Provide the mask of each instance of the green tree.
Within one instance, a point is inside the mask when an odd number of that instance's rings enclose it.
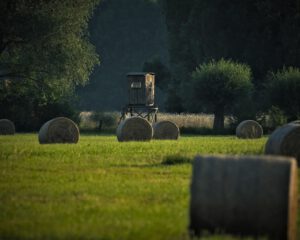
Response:
[[[48,105],[59,104],[59,102],[64,102],[72,96],[75,86],[79,85],[83,85],[88,81],[90,73],[98,62],[98,57],[93,46],[89,43],[87,27],[95,5],[99,1],[95,0],[69,0],[63,1],[55,0],[51,1],[45,0],[2,0],[0,3],[0,97],[1,109],[0,113],[1,117],[15,118],[19,113],[15,112],[24,109],[22,118],[36,118],[41,112],[41,108]]]
[[[185,100],[186,94],[191,72],[200,64],[215,59],[223,58],[245,63],[249,65],[253,72],[253,80],[256,90],[261,90],[264,84],[263,81],[267,71],[279,69],[284,65],[300,67],[300,2],[297,0],[277,1],[269,0],[251,0],[237,1],[215,0],[188,0],[184,1],[178,0],[162,0],[162,5],[167,24],[170,56],[171,68],[173,75],[182,81],[181,96]]]
[[[287,117],[289,121],[295,120],[300,118],[300,93],[299,95],[300,89],[300,69],[298,68],[288,67],[290,68],[284,68],[275,72],[269,72],[267,78],[268,86],[267,88],[269,93],[270,99],[270,103],[278,107],[283,110]]]
[[[94,0],[85,1],[81,0],[51,1],[41,0],[33,1],[17,0],[13,1],[7,0],[3,0],[0,4],[0,54],[1,78],[20,79],[32,79],[42,81],[45,79],[53,81],[57,80],[62,85],[68,85],[84,84],[88,79],[89,74],[98,60],[93,47],[88,40],[87,24],[96,1]]]
[[[190,86],[193,90],[194,101],[202,103],[207,109],[212,111],[215,116],[213,126],[214,130],[224,130],[224,113],[229,110],[240,100],[250,94],[253,86],[251,82],[251,69],[246,65],[233,62],[233,61],[222,59],[218,61],[212,61],[200,65],[192,74],[192,81]]]

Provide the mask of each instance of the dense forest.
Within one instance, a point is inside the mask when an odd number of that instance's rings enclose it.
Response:
[[[300,0],[279,1],[263,0],[232,1],[217,0],[87,0],[45,1],[2,0],[0,4],[0,118],[11,118],[21,129],[28,130],[38,129],[42,122],[54,116],[63,115],[75,118],[76,111],[89,110],[105,111],[110,110],[120,110],[126,103],[126,73],[134,71],[154,71],[157,77],[157,103],[162,110],[173,112],[197,112],[214,113],[217,121],[213,127],[223,129],[224,114],[232,116],[238,121],[249,118],[257,119],[265,114],[283,115],[289,120],[300,118],[300,70]]]
[[[154,59],[158,59],[167,65],[168,61],[167,32],[160,6],[155,1],[145,0],[102,0],[95,11],[89,27],[91,40],[100,56],[101,64],[97,66],[90,79],[89,85],[78,90],[80,98],[80,108],[86,110],[120,110],[127,102],[127,85],[126,74],[129,72],[138,72],[143,70],[144,62]],[[163,105],[162,94],[160,90],[158,96],[161,100],[159,105]]]
[[[299,106],[299,98],[295,92],[300,90],[299,72],[296,68],[300,66],[300,2],[296,0],[280,1],[262,0],[240,1],[210,0],[191,0],[187,1],[173,0],[163,0],[162,5],[167,26],[171,68],[173,75],[173,80],[169,85],[180,86],[175,93],[183,104],[183,111],[201,111],[218,113],[215,107],[220,108],[223,113],[234,114],[240,121],[244,118],[257,118],[259,112],[268,110],[272,105],[281,108],[290,120],[299,118],[300,109],[295,107],[292,115],[287,106]],[[213,92],[215,99],[220,96],[218,91],[209,91],[213,88],[217,89],[215,84],[207,84],[207,87],[199,89],[198,93],[192,93],[199,83],[193,81],[192,74],[199,65],[215,60],[224,59],[222,58],[249,65],[252,72],[251,80],[253,85],[252,96],[238,99],[227,107],[222,103],[217,106],[206,103],[206,99],[201,100],[196,96],[208,91]],[[273,91],[275,85],[281,85],[281,93]],[[168,110],[178,111],[176,104]],[[223,74],[214,76],[222,76],[224,85],[226,81]]]

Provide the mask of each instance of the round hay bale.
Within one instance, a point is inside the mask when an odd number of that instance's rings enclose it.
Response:
[[[271,135],[268,140],[265,146],[265,154],[280,155],[287,156],[291,156],[296,158],[298,162],[299,165],[300,161],[300,124],[289,123],[281,127],[276,129]]]
[[[50,120],[43,125],[39,131],[39,141],[41,144],[60,143],[77,143],[79,139],[79,129],[77,125],[71,120],[67,118],[63,117],[58,117],[51,120]]]
[[[126,119],[120,123],[117,129],[117,137],[118,141],[122,142],[123,141],[150,141],[153,135],[153,130],[151,125],[148,121],[143,118],[139,117],[132,117]]]
[[[214,232],[219,231],[231,234],[236,234],[244,236],[271,236],[267,239],[296,240],[297,214],[297,164],[294,158],[271,156],[247,156],[243,157],[231,156],[197,156],[194,161],[191,188],[190,213],[190,224],[189,226],[191,235],[201,236],[204,231]]]
[[[180,134],[178,126],[174,123],[170,121],[159,121],[161,122],[154,123],[153,126],[153,138],[156,139],[162,139],[177,140]]]
[[[0,135],[14,135],[15,133],[15,126],[13,122],[7,119],[0,119]]]
[[[236,131],[236,136],[239,138],[248,139],[261,138],[263,134],[263,129],[261,125],[255,121],[253,120],[246,120],[244,121],[243,121],[237,126]]]
[[[300,124],[300,120],[296,120],[289,123],[290,124]]]

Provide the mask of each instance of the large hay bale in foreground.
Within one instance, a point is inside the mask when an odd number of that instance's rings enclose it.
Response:
[[[236,136],[239,138],[250,139],[257,138],[261,138],[263,134],[263,129],[261,125],[255,121],[253,120],[247,120],[243,121],[237,126],[236,131]]]
[[[179,136],[179,130],[178,126],[174,123],[170,121],[159,121],[161,122],[154,123],[153,126],[153,138],[156,139],[164,139],[177,140]]]
[[[39,141],[41,144],[54,143],[77,143],[79,139],[79,130],[77,125],[71,120],[67,118],[63,117],[57,117],[45,123],[41,128],[39,132]]]
[[[269,156],[247,156],[243,157],[229,156],[197,156],[194,161],[191,188],[190,213],[190,234],[198,236],[205,230],[211,232],[220,231],[225,233],[242,235],[243,236],[268,236],[273,240],[296,240],[297,196],[297,164],[294,158]]]
[[[126,119],[120,123],[117,129],[117,137],[118,141],[150,141],[153,135],[153,130],[151,125],[148,121],[143,118],[139,117],[132,117]]]
[[[272,133],[267,142],[265,146],[265,153],[268,154],[277,155],[290,156],[295,157],[298,161],[298,165],[300,162],[300,124],[296,123],[289,123],[277,129]]]
[[[15,126],[13,122],[7,119],[0,119],[0,135],[11,135],[15,134]]]

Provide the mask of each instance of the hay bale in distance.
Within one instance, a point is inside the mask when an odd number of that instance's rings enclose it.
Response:
[[[211,232],[217,231],[245,236],[268,236],[273,240],[296,240],[297,214],[297,164],[294,158],[271,156],[246,156],[242,157],[232,156],[199,156],[195,158],[193,166],[193,173],[191,187],[190,214],[190,231],[191,235],[201,236],[204,230]]]
[[[294,123],[289,123],[277,129],[272,133],[267,142],[265,146],[265,154],[277,155],[290,156],[294,157],[298,160],[298,166],[300,162],[300,124]]]
[[[152,138],[153,134],[153,130],[151,125],[148,121],[143,118],[139,117],[132,117],[126,119],[120,123],[117,129],[117,137],[118,141],[122,142],[123,141],[150,141]]]
[[[296,120],[289,123],[290,124],[300,124],[300,120]]]
[[[15,126],[13,122],[7,119],[0,119],[0,135],[14,135],[15,133]]]
[[[156,139],[162,139],[177,140],[179,136],[179,130],[178,126],[174,123],[170,121],[159,121],[161,122],[154,123],[153,126],[153,138]]]
[[[261,125],[255,121],[253,120],[247,120],[243,121],[237,126],[236,131],[236,135],[238,138],[249,139],[257,138],[261,138],[263,134],[263,129]]]
[[[63,117],[57,117],[45,123],[41,128],[39,132],[39,141],[41,144],[60,143],[77,143],[79,139],[79,129],[77,125],[70,119]]]

